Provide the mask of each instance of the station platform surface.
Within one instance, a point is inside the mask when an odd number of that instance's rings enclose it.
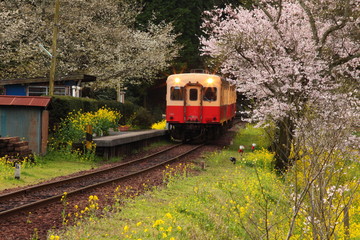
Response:
[[[158,137],[165,136],[167,135],[168,131],[166,130],[139,130],[137,131],[111,131],[109,136],[96,137],[93,140],[97,147],[108,148],[114,147],[131,143],[145,140]]]

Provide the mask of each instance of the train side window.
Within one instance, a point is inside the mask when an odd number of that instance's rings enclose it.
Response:
[[[204,92],[203,99],[205,101],[216,101],[217,99],[217,88],[213,87],[207,87]]]
[[[171,100],[183,100],[183,87],[171,87],[171,96],[170,94]]]
[[[189,100],[192,101],[197,101],[198,97],[198,90],[196,89],[190,89],[189,94]]]

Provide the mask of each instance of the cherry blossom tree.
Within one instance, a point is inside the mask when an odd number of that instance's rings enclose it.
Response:
[[[360,2],[356,0],[277,0],[258,1],[252,10],[228,7],[205,13],[203,28],[207,36],[201,39],[204,54],[213,57],[213,63],[218,63],[221,73],[230,81],[236,84],[239,91],[245,94],[254,101],[251,119],[261,124],[275,123],[277,127],[275,140],[276,168],[283,172],[283,178],[289,188],[284,189],[283,199],[287,199],[290,210],[286,219],[276,219],[276,222],[288,222],[288,227],[283,239],[292,239],[295,232],[305,239],[331,239],[335,237],[350,238],[350,218],[348,213],[354,199],[359,197],[358,192],[360,181],[359,176],[350,173],[354,166],[358,166],[359,160],[358,152],[360,148],[359,139],[354,133],[360,124],[359,84],[360,48]],[[249,237],[253,239],[273,239],[268,236],[278,236],[275,229],[279,227],[275,224],[265,227],[263,232],[255,232]],[[268,206],[262,203],[259,214],[280,209],[280,205],[275,209],[263,209]],[[264,194],[265,203],[272,200]]]
[[[335,107],[331,109],[327,106],[336,106],[338,101],[344,102],[341,106],[347,108],[346,116],[354,120],[352,126],[359,124],[356,119],[359,113],[359,102],[360,30],[360,2],[356,0],[311,0],[307,1],[299,0],[257,0],[253,9],[249,10],[240,7],[234,8],[230,6],[205,13],[202,27],[206,35],[201,40],[203,54],[213,57],[219,65],[221,73],[230,81],[236,83],[238,90],[247,95],[251,99],[256,99],[251,119],[260,123],[271,121],[275,122],[277,127],[277,134],[275,140],[276,168],[283,171],[296,160],[297,155],[289,156],[296,146],[297,134],[304,133],[301,123],[304,117],[309,117],[310,111],[312,117],[322,119],[328,124],[330,119],[336,119],[337,124],[344,116],[339,116]]]
[[[138,3],[128,0],[106,0],[102,1],[60,0],[60,18],[58,44],[58,58],[57,73],[62,75],[74,72],[83,72],[97,76],[100,84],[108,86],[116,86],[121,81],[140,81],[144,79],[149,80],[161,70],[167,67],[170,61],[177,56],[179,47],[175,43],[175,36],[172,25],[163,23],[157,24],[149,23],[146,29],[142,31],[135,29],[135,19],[142,9]],[[11,0],[0,2],[0,28],[2,29],[0,41],[0,78],[36,77],[48,75],[50,59],[40,48],[40,44],[49,50],[51,46],[53,11],[54,1],[46,0]]]

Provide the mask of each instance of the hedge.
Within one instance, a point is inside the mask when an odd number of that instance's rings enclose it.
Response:
[[[77,111],[81,110],[85,112],[92,112],[96,111],[105,105],[108,108],[119,111],[122,115],[119,124],[122,125],[126,125],[127,120],[136,113],[140,107],[136,105],[129,102],[121,103],[116,101],[110,100],[98,100],[87,98],[82,98],[66,96],[53,96],[49,109],[50,113],[49,120],[49,126],[52,130],[54,126],[58,124],[61,120],[66,118],[69,112],[73,111]]]

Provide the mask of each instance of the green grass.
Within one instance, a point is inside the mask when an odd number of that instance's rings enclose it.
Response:
[[[0,166],[3,169],[4,173],[0,178],[0,190],[22,186],[30,185],[54,178],[55,177],[66,175],[80,171],[87,170],[92,168],[96,166],[96,163],[88,161],[82,161],[75,155],[59,153],[50,153],[43,157],[36,157],[36,164],[30,164],[28,163],[22,166],[21,171],[21,176],[19,180],[14,178],[14,168],[7,167],[4,170],[4,166]]]
[[[230,149],[236,151],[238,150],[240,145],[242,145],[245,147],[244,152],[251,152],[251,147],[253,143],[257,144],[255,149],[260,149],[264,148],[266,149],[270,146],[271,142],[269,135],[269,130],[261,128],[255,128],[251,125],[247,123],[246,128],[245,128],[238,132],[233,142],[233,145],[230,146]]]

